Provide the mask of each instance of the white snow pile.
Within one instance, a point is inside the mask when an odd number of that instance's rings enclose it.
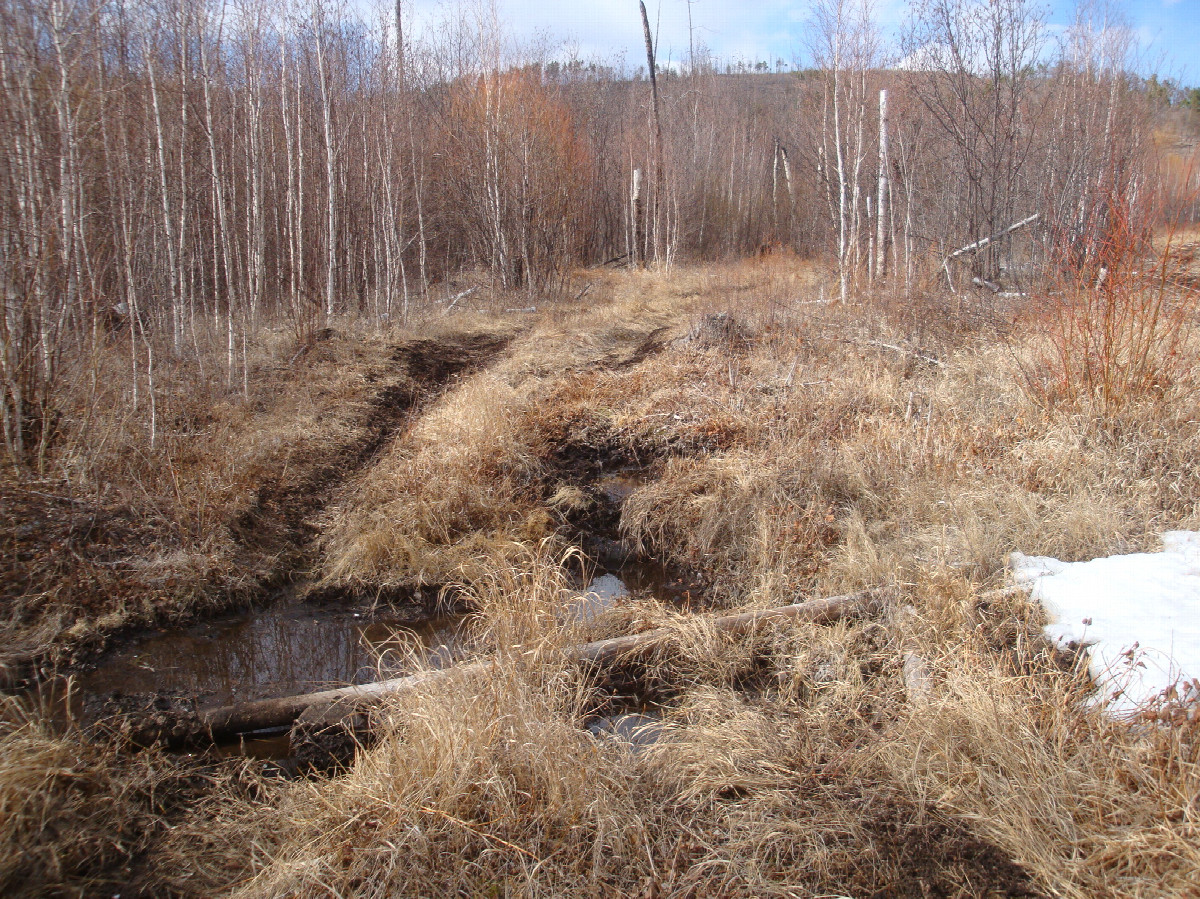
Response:
[[[1058,645],[1080,644],[1088,646],[1091,672],[1101,690],[1101,699],[1113,714],[1128,715],[1163,707],[1165,703],[1197,705],[1200,691],[1200,633],[1200,532],[1173,531],[1163,534],[1163,550],[1158,553],[1140,553],[1069,563],[1052,558],[1011,554],[1010,565],[1016,582],[1031,589],[1031,598],[1041,602],[1051,620],[1044,634]]]

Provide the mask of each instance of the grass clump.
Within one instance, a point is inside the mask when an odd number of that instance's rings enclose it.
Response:
[[[216,783],[233,784],[229,772],[203,771],[199,765],[149,752],[131,756],[118,741],[53,723],[47,711],[5,696],[0,702],[0,890],[7,896],[83,895],[114,895],[140,877],[140,868],[183,805],[214,789]]]

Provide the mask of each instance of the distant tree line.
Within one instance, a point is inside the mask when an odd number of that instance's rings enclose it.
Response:
[[[29,461],[49,437],[54,394],[66,368],[119,344],[129,356],[131,403],[152,397],[155,360],[197,356],[221,334],[224,378],[232,388],[246,375],[245,342],[263,323],[291,322],[301,334],[343,314],[403,318],[416,305],[449,295],[449,283],[468,274],[503,290],[561,294],[573,267],[616,261],[652,265],[749,255],[772,245],[835,259],[842,297],[855,290],[912,290],[931,276],[951,285],[1032,277],[1039,264],[1095,265],[1110,208],[1153,190],[1155,104],[1196,104],[1194,93],[1128,74],[1129,33],[1083,17],[1053,55],[1035,4],[1024,0],[919,0],[903,48],[906,64],[888,57],[865,0],[816,0],[813,33],[814,70],[785,73],[762,62],[744,76],[694,46],[685,62],[659,81],[659,138],[646,81],[623,74],[625,66],[558,58],[546,48],[515,46],[486,2],[450,8],[441,22],[413,39],[402,1],[366,16],[333,0],[0,0],[0,370],[4,441],[10,458]],[[1019,256],[999,232],[1035,214],[1039,218]],[[979,249],[944,262],[954,251],[982,241]]]

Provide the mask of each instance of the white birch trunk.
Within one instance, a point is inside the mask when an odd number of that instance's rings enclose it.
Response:
[[[336,187],[336,164],[331,101],[327,79],[323,36],[319,33],[316,43],[316,49],[321,97],[323,131],[326,155],[326,179],[327,189],[326,222],[327,227],[326,278],[324,301],[326,318],[331,318],[335,311],[335,285],[337,254]]]
[[[875,278],[880,279],[886,276],[887,254],[887,235],[889,186],[888,157],[888,91],[884,89],[879,91],[879,121],[877,197],[876,205]]]

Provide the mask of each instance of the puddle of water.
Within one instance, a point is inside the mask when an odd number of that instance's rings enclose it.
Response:
[[[654,598],[676,607],[686,609],[699,599],[698,585],[674,574],[662,563],[652,561],[632,560],[613,570],[599,572],[565,609],[562,618],[567,623],[591,623],[603,613],[632,598]]]
[[[282,596],[277,604],[185,628],[157,632],[104,657],[94,670],[74,675],[69,704],[60,704],[61,711],[81,721],[113,694],[170,697],[194,701],[202,708],[297,694],[350,684],[363,684],[408,673],[417,665],[440,668],[456,664],[469,654],[468,619],[463,616],[442,616],[416,622],[385,613],[380,616],[325,604],[297,602]],[[667,565],[621,553],[607,569],[600,569],[563,613],[563,622],[588,622],[631,598],[651,596],[682,609],[702,601],[698,585],[677,576]],[[659,719],[627,708],[624,713],[595,721],[590,729],[629,744],[636,750],[658,740],[663,727]],[[219,749],[220,753],[281,760],[290,752],[287,733],[255,735]],[[606,474],[601,487],[614,501],[622,501],[646,482],[644,470],[632,469]],[[49,687],[51,702],[58,685]]]
[[[215,749],[218,756],[224,758],[250,758],[266,761],[276,761],[288,758],[291,754],[290,731],[284,731],[275,735],[245,737],[240,740],[217,745]]]
[[[183,629],[158,633],[104,659],[97,669],[75,676],[76,695],[82,702],[117,691],[124,694],[161,692],[196,697],[203,706],[215,706],[318,690],[328,687],[367,683],[400,673],[414,654],[435,668],[454,663],[464,653],[464,619],[446,616],[417,622],[370,617],[364,613],[309,604],[285,604]]]
[[[111,694],[161,694],[194,698],[203,708],[283,696],[350,684],[364,684],[412,670],[414,660],[436,669],[454,664],[467,654],[466,620],[458,616],[437,617],[417,622],[383,617],[318,604],[286,603],[186,628],[156,633],[105,657],[97,668],[74,676],[72,696],[76,711]],[[690,597],[688,585],[672,578],[662,565],[633,561],[613,571],[600,571],[564,613],[565,621],[587,622],[633,596],[652,595],[677,605],[686,605]]]
[[[597,535],[598,546],[594,556],[608,569],[602,573],[618,578],[624,590],[635,596],[652,596],[674,606],[689,608],[701,600],[699,584],[677,574],[671,567],[660,561],[641,558],[621,540],[609,540]],[[604,473],[596,479],[596,486],[612,504],[618,507],[639,489],[652,482],[653,478],[646,467],[631,466]],[[599,591],[604,603],[608,597],[603,584]],[[588,592],[597,589],[589,585]]]
[[[563,616],[566,621],[574,623],[591,623],[604,612],[612,608],[631,595],[630,591],[622,579],[613,573],[604,573],[594,578],[577,598],[568,604]]]
[[[697,582],[679,574],[663,562],[655,560],[631,559],[613,571],[623,581],[630,593],[636,596],[650,596],[676,607],[688,609],[702,601],[701,585]]]
[[[612,503],[621,503],[651,480],[645,468],[639,467],[629,467],[600,475],[596,482],[598,488]]]
[[[667,730],[661,711],[649,707],[637,712],[626,712],[596,719],[589,724],[587,730],[595,736],[612,740],[625,745],[634,753],[640,752],[662,740]]]

